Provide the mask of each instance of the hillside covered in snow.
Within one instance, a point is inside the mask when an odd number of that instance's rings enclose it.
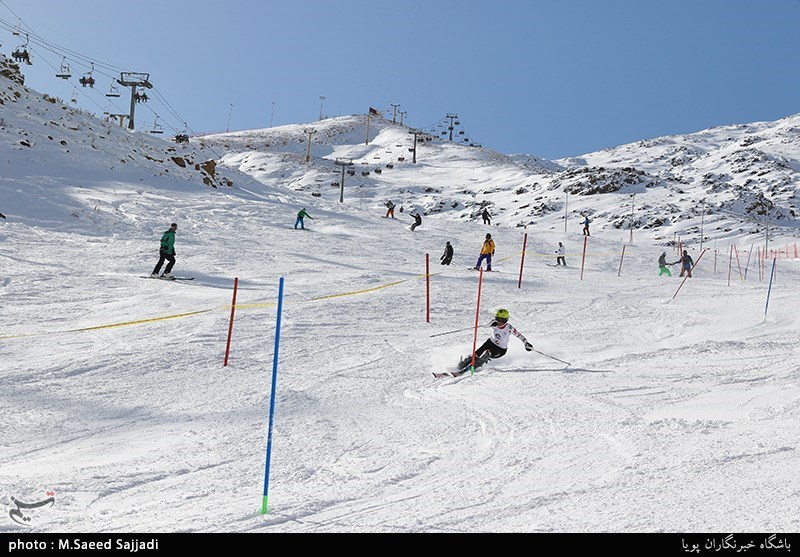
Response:
[[[353,115],[288,126],[190,138],[188,144],[125,129],[25,87],[18,66],[0,58],[0,395],[0,532],[136,532],[373,533],[794,532],[798,530],[800,427],[800,260],[797,256],[798,117],[647,140],[568,160],[549,161],[426,136],[406,127],[375,116]],[[507,354],[464,376],[435,379],[493,334],[488,325],[500,308],[533,349],[512,336]],[[177,222],[175,274],[191,281],[151,280],[162,233]],[[491,272],[473,269],[487,233],[497,244]],[[691,279],[680,278],[676,240],[695,258]],[[451,266],[439,264],[447,241],[455,248]],[[672,274],[659,275],[657,259],[664,252]],[[566,266],[555,266],[558,242],[566,248]],[[268,513],[262,514],[265,474],[269,477]],[[295,228],[296,214],[306,208],[305,231]],[[581,234],[583,214],[591,218],[591,237]],[[398,204],[394,219],[385,217],[387,200]],[[422,226],[410,230],[414,211],[422,214]]]

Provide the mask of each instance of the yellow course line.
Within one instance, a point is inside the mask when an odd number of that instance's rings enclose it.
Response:
[[[66,333],[91,331],[96,330],[121,327],[146,323],[167,320],[196,315],[214,311],[214,309],[207,309],[205,310],[201,310],[179,314],[154,318],[145,319],[112,324],[81,328],[64,331]]]
[[[400,284],[412,279],[404,279],[402,280],[371,288],[362,290],[329,295],[312,298],[308,301],[314,301],[347,296],[365,293],[374,291],[386,288]]]

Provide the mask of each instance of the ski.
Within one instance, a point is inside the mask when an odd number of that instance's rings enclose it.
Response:
[[[172,277],[166,278],[159,276],[142,276],[139,278],[152,279],[182,281],[190,281],[195,279],[195,277]]]

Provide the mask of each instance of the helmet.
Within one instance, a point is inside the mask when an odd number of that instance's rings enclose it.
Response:
[[[502,320],[507,321],[509,317],[509,313],[507,309],[500,309],[498,310],[497,310],[495,318],[499,320]]]
[[[490,239],[491,238],[491,234],[489,233],[487,233],[486,236],[487,239]]]

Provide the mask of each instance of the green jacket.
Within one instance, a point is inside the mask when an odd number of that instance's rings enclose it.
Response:
[[[306,217],[311,218],[309,219],[313,220],[313,217],[309,217],[311,216],[304,210],[302,210],[298,213],[297,217],[298,219],[302,219]]]
[[[161,239],[160,251],[168,254],[169,255],[175,255],[174,242],[175,244],[175,233],[170,227],[163,235]]]

